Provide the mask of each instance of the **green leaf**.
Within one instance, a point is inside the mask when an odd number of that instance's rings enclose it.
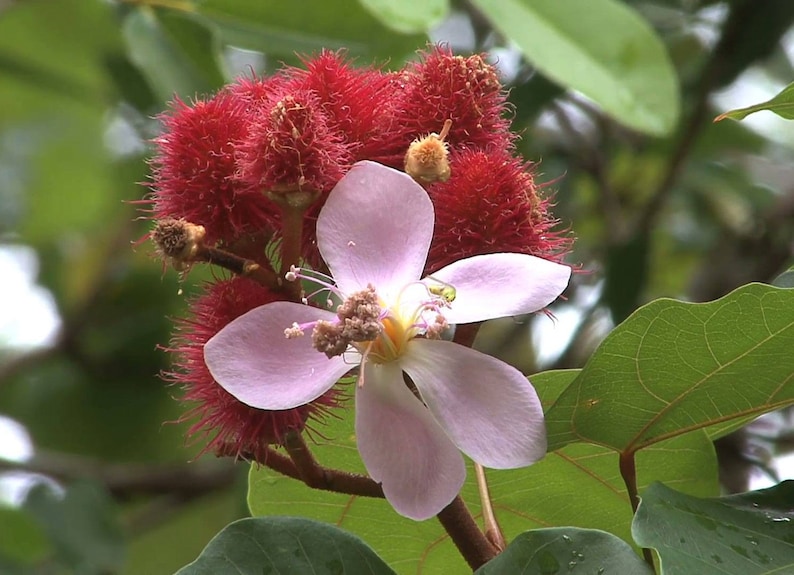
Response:
[[[794,119],[794,83],[791,83],[773,98],[765,102],[758,104],[725,112],[716,117],[714,121],[717,122],[728,118],[736,120],[742,120],[747,116],[758,111],[767,110],[773,112],[783,118],[789,120]]]
[[[531,528],[571,525],[606,530],[630,542],[631,505],[618,469],[618,455],[607,447],[578,443],[547,455],[545,459],[528,468],[502,471],[486,470],[489,486],[499,522],[508,540]],[[434,575],[465,572],[466,564],[437,521],[416,522],[397,515],[385,500],[356,497],[310,489],[302,483],[255,464],[249,474],[249,506],[253,515],[300,515],[339,526],[362,537],[399,573]],[[673,482],[684,491],[702,496],[718,494],[717,465],[712,443],[701,430],[652,447],[639,453],[636,462],[640,489],[658,480]],[[356,448],[353,425],[353,409],[347,409],[317,431],[328,439],[314,444],[312,451],[324,466],[353,472],[365,472]],[[545,405],[553,401],[578,372],[569,370],[539,373],[530,377]],[[471,467],[461,496],[475,516],[481,512],[474,471]]]
[[[207,27],[176,12],[170,11],[156,11],[146,6],[132,10],[124,20],[123,31],[129,50],[129,57],[148,79],[151,85],[163,101],[171,100],[175,93],[186,99],[198,93],[210,93],[221,87],[225,80],[219,65],[219,50],[211,32]]]
[[[179,570],[177,575],[261,575],[265,573],[311,573],[315,575],[334,575],[343,573],[347,575],[389,575],[394,573],[363,541],[339,528],[301,518],[285,517],[241,519],[227,526],[210,542],[196,561]]]
[[[633,451],[696,429],[725,424],[731,420],[760,414],[794,403],[794,291],[751,283],[713,302],[695,304],[666,299],[657,300],[639,309],[604,340],[577,377],[547,414],[550,449],[557,449],[573,441],[593,442],[620,451]]]
[[[680,101],[677,77],[663,44],[648,24],[630,8],[613,0],[475,0],[474,4],[485,14],[493,26],[518,45],[525,57],[549,78],[565,86],[579,91],[596,102],[614,119],[634,129],[656,135],[669,134],[675,126],[679,115]]]
[[[296,53],[310,53],[324,49],[344,49],[352,56],[391,58],[398,62],[427,41],[426,35],[404,35],[396,33],[384,26],[355,0],[339,0],[332,2],[321,0],[304,0],[299,3],[286,3],[281,0],[198,0],[195,6],[196,15],[213,23],[224,41],[241,47],[273,54],[292,56]]]
[[[3,560],[23,563],[27,565],[43,560],[48,548],[47,540],[41,527],[37,525],[31,516],[22,510],[5,507],[0,503],[0,556]]]
[[[661,484],[654,484],[644,493],[632,527],[632,532],[638,544],[656,549],[661,558],[661,574],[696,573],[703,575],[749,575],[794,572],[794,514],[791,503],[794,498],[794,481],[788,481],[770,489],[723,498],[703,499],[682,494]]]
[[[417,33],[424,33],[440,23],[447,15],[449,11],[449,0],[404,0],[397,2],[390,0],[359,0],[360,4],[372,14],[381,24],[395,31],[408,34]]]
[[[652,575],[653,571],[648,566],[625,541],[603,531],[565,527],[535,530],[521,534],[497,557],[476,571],[474,575],[513,575],[517,573],[536,573],[542,575],[571,572],[580,575],[601,575],[607,573],[626,575]]]
[[[69,487],[64,496],[56,495],[49,486],[39,485],[33,488],[28,495],[23,507],[34,516],[50,538],[60,563],[70,567],[76,573],[94,574],[119,571],[124,559],[124,541],[112,501],[106,493],[95,486],[87,483],[78,483]]]

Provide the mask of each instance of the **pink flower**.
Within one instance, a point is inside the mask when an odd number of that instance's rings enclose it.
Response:
[[[295,268],[291,278],[314,279],[321,289],[313,295],[342,298],[335,312],[290,302],[273,302],[255,309],[233,321],[205,344],[205,361],[216,381],[242,402],[261,409],[291,409],[320,397],[356,364],[361,364],[356,392],[356,434],[359,451],[371,477],[382,484],[386,498],[400,514],[419,520],[434,516],[454,499],[466,478],[461,451],[484,466],[502,469],[526,466],[545,456],[546,440],[542,409],[534,388],[519,371],[499,360],[440,338],[448,325],[535,312],[553,302],[568,284],[571,268],[528,255],[509,253],[480,255],[455,262],[420,280],[433,234],[434,210],[426,191],[405,174],[372,162],[358,162],[330,193],[317,221],[318,248],[334,278],[335,286],[319,278],[319,274]]]

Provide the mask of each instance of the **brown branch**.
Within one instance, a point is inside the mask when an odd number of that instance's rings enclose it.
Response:
[[[462,499],[458,496],[437,515],[438,519],[470,567],[475,570],[495,557],[499,551],[487,540],[474,520]]]
[[[620,453],[619,464],[619,469],[628,493],[633,513],[636,513],[640,500],[638,493],[636,470],[636,465],[633,451]],[[649,548],[642,548],[643,557],[654,572],[655,569],[652,552]]]
[[[739,11],[757,11],[756,3],[746,2],[741,5],[735,4],[731,6],[731,13],[727,19],[719,41],[698,77],[699,79],[695,89],[694,104],[687,118],[681,125],[674,149],[662,178],[637,218],[633,226],[634,235],[651,227],[672,192],[674,185],[699,134],[708,123],[707,115],[709,107],[708,96],[718,80],[725,64],[732,56],[736,41],[744,32],[745,24],[743,16]]]
[[[311,488],[353,495],[380,498],[384,497],[381,485],[369,477],[362,475],[323,467],[316,461],[302,435],[294,433],[288,435],[285,445],[297,477]],[[268,459],[265,464],[278,471],[272,464],[271,460]],[[283,461],[278,463],[283,466]]]

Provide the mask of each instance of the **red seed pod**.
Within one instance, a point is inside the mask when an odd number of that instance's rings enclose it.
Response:
[[[307,90],[313,93],[328,119],[329,125],[342,136],[354,161],[368,158],[368,148],[374,138],[382,132],[390,117],[390,111],[393,106],[393,92],[390,88],[388,75],[375,68],[356,68],[344,57],[344,53],[325,50],[316,56],[302,60],[306,69],[290,68],[284,72],[290,77],[287,90]]]
[[[204,451],[212,451],[218,454],[264,461],[268,445],[281,445],[288,431],[302,431],[312,419],[322,418],[326,412],[340,403],[339,391],[331,390],[310,404],[288,410],[272,411],[256,409],[241,402],[220,386],[213,378],[204,362],[203,349],[206,342],[231,321],[256,307],[282,298],[249,279],[238,277],[206,285],[206,292],[192,301],[188,317],[177,322],[176,333],[169,352],[174,354],[174,371],[163,374],[167,382],[180,385],[184,391],[183,400],[196,404],[182,419],[198,419],[188,430],[188,435],[208,438]]]
[[[342,176],[351,164],[351,156],[346,147],[342,135],[333,129],[315,94],[307,90],[286,94],[276,93],[263,104],[258,115],[253,118],[247,136],[239,147],[238,162],[240,179],[247,186],[282,194],[301,192],[319,193],[328,192]]]
[[[151,212],[154,219],[170,217],[189,221],[206,229],[206,243],[211,244],[221,241],[229,243],[246,234],[263,232],[274,225],[275,208],[260,191],[236,179],[236,146],[247,130],[246,107],[240,99],[224,91],[209,99],[196,101],[189,105],[177,98],[171,105],[171,109],[162,115],[163,134],[155,139],[156,153],[152,159]]]
[[[543,196],[534,181],[531,164],[513,156],[502,148],[485,151],[475,150],[453,151],[450,156],[451,176],[448,181],[435,183],[427,189],[435,207],[436,223],[425,272],[431,273],[457,260],[481,254],[503,252],[523,253],[557,261],[561,260],[570,248],[571,238],[563,232],[552,230],[559,223],[549,212],[551,198]]]
[[[507,115],[506,93],[503,89],[496,70],[479,55],[455,56],[448,47],[437,46],[421,56],[418,62],[407,65],[401,74],[391,78],[394,103],[393,121],[379,137],[380,151],[373,159],[392,166],[399,161],[413,140],[432,132],[440,132],[446,120],[452,120],[451,128],[445,140],[452,149],[467,147],[498,147],[511,148],[516,136],[509,131],[510,121]]]

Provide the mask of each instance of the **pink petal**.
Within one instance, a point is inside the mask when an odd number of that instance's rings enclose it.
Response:
[[[465,464],[458,450],[425,407],[404,384],[402,371],[396,362],[379,365],[367,362],[364,369],[364,384],[356,391],[356,434],[359,452],[371,477],[382,484],[385,496],[399,514],[417,520],[423,520],[435,515],[450,503],[459,492],[465,479]]]
[[[287,339],[283,332],[295,322],[299,324],[337,317],[333,313],[304,305],[288,302],[274,302],[254,309],[234,320],[208,341],[204,347],[204,359],[214,379],[226,390],[244,403],[256,408],[272,410],[290,409],[310,402],[331,388],[338,379],[353,367],[340,357],[328,358],[313,348],[310,330],[302,337]]]
[[[495,318],[526,314],[542,309],[555,300],[564,290],[568,284],[571,272],[570,267],[532,256],[514,253],[497,253],[477,256],[457,261],[432,274],[425,282],[433,285],[433,278],[450,284],[456,289],[456,296],[449,309],[442,312],[450,323],[469,323]]]
[[[526,466],[540,459],[545,455],[547,444],[542,408],[536,392],[525,376],[516,369],[497,359],[460,345],[445,341],[415,339],[409,342],[405,353],[398,361],[413,380],[428,408],[460,450],[482,465],[498,469],[506,469]]]
[[[378,290],[379,296],[390,302],[401,287],[420,278],[426,259],[433,232],[434,214],[432,203],[423,188],[404,173],[370,161],[363,161],[355,164],[333,189],[319,215],[317,223],[318,247],[341,291],[347,293],[361,289],[371,282]]]

